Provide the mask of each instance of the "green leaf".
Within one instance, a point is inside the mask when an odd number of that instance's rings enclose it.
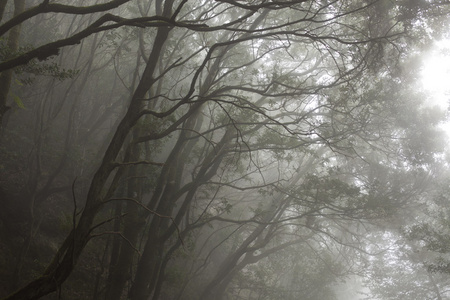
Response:
[[[20,97],[14,94],[12,94],[14,100],[18,107],[22,109],[25,109],[25,107]]]

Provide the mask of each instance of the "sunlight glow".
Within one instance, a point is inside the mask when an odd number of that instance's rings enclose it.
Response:
[[[429,96],[428,101],[430,106],[438,105],[443,111],[449,111],[450,105],[450,40],[446,39],[435,43],[431,50],[427,53],[423,61],[421,73],[421,82],[425,91]],[[450,121],[447,117],[447,121],[443,122],[440,126],[446,133],[449,140],[450,138]]]
[[[433,105],[437,104],[444,109],[447,109],[449,105],[450,95],[450,40],[444,40],[436,43],[432,50],[427,55],[427,56],[423,61],[423,66],[421,74],[422,83],[424,88],[434,102]]]

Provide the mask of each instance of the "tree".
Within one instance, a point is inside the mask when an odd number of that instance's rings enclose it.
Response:
[[[371,259],[368,264],[365,275],[365,284],[369,289],[370,293],[367,293],[367,299],[372,299],[375,297],[378,299],[445,299],[450,291],[448,290],[449,278],[445,275],[433,272],[429,272],[425,266],[426,261],[429,259],[425,252],[419,253],[418,249],[403,239],[389,232],[380,233],[380,242],[390,245],[387,250]]]
[[[204,298],[211,292],[222,296],[229,284],[246,265],[240,259],[252,261],[251,247],[270,251],[269,245],[289,218],[289,209],[297,209],[295,226],[305,226],[309,216],[317,218],[319,224],[342,224],[338,218],[362,219],[380,216],[380,207],[394,197],[373,195],[370,186],[359,187],[357,176],[337,180],[327,169],[338,170],[350,158],[368,160],[370,152],[389,158],[395,147],[407,153],[409,144],[391,142],[392,138],[406,138],[409,132],[398,128],[390,107],[398,108],[391,99],[379,99],[376,91],[389,81],[400,82],[399,61],[410,42],[408,35],[413,19],[421,16],[422,6],[384,1],[355,2],[297,1],[219,1],[215,2],[166,0],[153,2],[149,5],[128,3],[127,10],[95,16],[65,37],[27,51],[0,63],[0,72],[58,54],[60,48],[82,42],[89,36],[107,31],[100,39],[116,34],[127,34],[119,44],[114,61],[120,63],[113,80],[122,80],[130,95],[124,96],[127,110],[119,117],[106,113],[96,119],[97,103],[92,104],[90,117],[79,116],[80,126],[69,127],[77,133],[78,140],[91,137],[97,146],[102,143],[87,131],[80,135],[83,123],[92,126],[109,120],[116,122],[104,148],[100,146],[102,157],[83,196],[83,210],[79,214],[76,200],[72,217],[73,227],[42,275],[5,299],[37,299],[55,290],[69,277],[86,246],[93,238],[109,233],[123,237],[115,240],[110,267],[110,281],[108,293],[120,296],[126,285],[130,285],[130,300],[156,299],[164,279],[164,266],[189,232],[215,221],[219,216],[210,214],[210,209],[227,210],[227,203],[217,203],[214,193],[225,185],[238,190],[260,190],[265,193],[274,193],[260,202],[261,211],[254,211],[244,223],[257,225],[241,234],[242,243],[228,253],[227,269],[219,267],[216,275],[205,289]],[[36,15],[50,12],[86,15],[109,11],[130,1],[115,1],[83,7],[69,6],[44,1],[0,25],[0,34]],[[123,233],[118,222],[111,233],[107,212],[112,202],[127,202],[124,212],[119,204],[112,219],[124,221]],[[132,70],[119,62],[127,55],[120,52],[136,47],[136,68]],[[312,171],[299,169],[300,164],[290,163],[294,157],[311,162]],[[120,269],[136,261],[136,270],[129,280]],[[327,199],[315,206],[310,203],[320,200],[307,193],[315,188]],[[87,70],[98,68],[105,62],[100,58],[89,61]],[[84,91],[90,86],[88,71],[81,86]],[[322,191],[316,187],[323,183],[333,188]],[[93,42],[90,55],[96,53],[99,43]],[[308,189],[294,189],[296,184],[309,184]],[[68,181],[75,196],[74,175]],[[428,163],[419,156],[415,162],[418,166]],[[297,198],[303,200],[297,208],[294,203]],[[323,233],[334,237],[337,231]],[[385,160],[386,169],[394,165]],[[112,46],[118,40],[110,36]],[[209,196],[199,201],[201,193]],[[137,27],[131,31],[123,26]],[[295,198],[294,191],[303,195]]]

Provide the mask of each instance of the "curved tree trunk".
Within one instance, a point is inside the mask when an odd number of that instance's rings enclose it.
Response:
[[[85,206],[82,214],[77,225],[66,239],[64,243],[60,248],[53,261],[47,269],[46,273],[11,295],[5,298],[5,300],[34,300],[55,291],[67,278],[71,273],[86,245],[89,240],[93,222],[99,210],[103,206],[104,196],[104,191],[112,172],[116,167],[114,163],[117,156],[122,148],[125,140],[138,119],[141,107],[141,101],[155,81],[152,76],[156,67],[156,61],[150,58],[140,80],[132,98],[127,112],[121,121],[105,153],[104,157],[100,166],[92,179]],[[158,56],[167,37],[170,28],[166,27],[161,27],[158,32],[151,55],[150,57]]]

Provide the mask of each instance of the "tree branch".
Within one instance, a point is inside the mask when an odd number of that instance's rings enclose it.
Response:
[[[40,4],[33,7],[14,17],[6,22],[0,26],[0,37],[12,28],[39,14],[52,12],[57,13],[78,14],[78,15],[95,13],[99,12],[103,12],[117,7],[131,0],[114,0],[110,2],[102,4],[95,4],[97,5],[79,7],[54,3],[50,4],[48,0],[45,0]]]

